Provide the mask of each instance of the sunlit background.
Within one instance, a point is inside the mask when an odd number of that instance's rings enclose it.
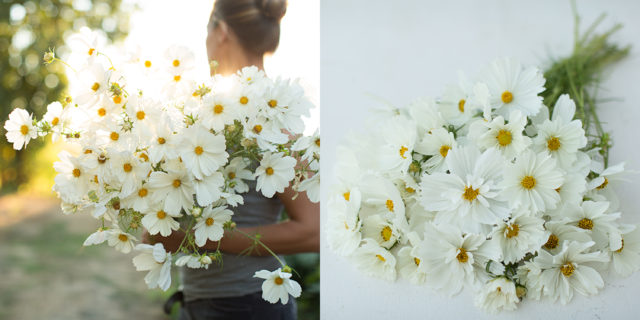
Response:
[[[131,262],[131,255],[123,255],[108,247],[81,247],[82,242],[96,227],[96,221],[86,215],[64,216],[59,209],[59,202],[51,192],[55,173],[51,165],[62,146],[50,144],[50,138],[31,142],[28,150],[14,151],[4,137],[6,132],[0,127],[0,252],[0,319],[165,319],[160,307],[177,284],[167,293],[147,289],[143,281],[144,273],[136,272]],[[46,105],[66,95],[67,74],[64,66],[58,63],[45,66],[41,61],[43,53],[52,47],[61,58],[66,58],[65,39],[70,33],[83,27],[102,30],[115,44],[129,48],[139,47],[160,52],[172,44],[188,46],[195,54],[199,77],[207,77],[209,71],[205,48],[206,26],[214,1],[192,0],[178,1],[158,0],[6,0],[0,3],[0,124],[6,120],[9,112],[15,108],[24,108],[40,118],[46,110]],[[289,0],[287,12],[282,20],[280,45],[275,54],[265,59],[265,70],[270,77],[299,78],[313,104],[319,106],[319,0]],[[319,288],[318,256],[314,253],[287,257],[288,262],[302,275],[303,296],[298,300],[300,319],[318,318]],[[306,133],[311,135],[319,126],[319,108],[315,107],[306,121]]]

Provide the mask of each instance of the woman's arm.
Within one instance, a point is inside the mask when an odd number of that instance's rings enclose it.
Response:
[[[277,254],[290,254],[304,252],[319,252],[319,203],[312,203],[304,192],[299,193],[297,199],[291,200],[296,193],[289,187],[284,192],[277,195],[284,205],[289,219],[285,221],[273,224],[247,228],[238,228],[238,231],[232,230],[225,230],[224,236],[220,241],[220,250],[226,253],[238,254],[243,253],[255,256],[270,255],[261,245],[254,246],[254,241],[246,237],[243,233],[253,236],[260,234],[260,241]],[[184,233],[175,230],[169,237],[152,236],[150,242],[162,242],[166,249],[173,252],[177,250],[184,237]],[[218,247],[218,242],[208,241],[204,246],[204,250],[215,251]],[[253,250],[246,251],[253,246]]]

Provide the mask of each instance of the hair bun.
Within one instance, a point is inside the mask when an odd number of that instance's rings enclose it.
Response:
[[[287,2],[286,0],[256,0],[257,7],[260,11],[265,17],[279,21],[284,16],[286,12]]]

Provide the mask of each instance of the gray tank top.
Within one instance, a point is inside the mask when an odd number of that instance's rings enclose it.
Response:
[[[261,291],[263,279],[253,277],[255,272],[264,269],[271,271],[275,270],[281,266],[277,260],[271,256],[256,257],[243,255],[223,254],[223,264],[222,268],[214,262],[208,269],[194,269],[185,267],[181,267],[181,274],[185,301],[192,301],[197,299],[231,297],[237,297]],[[252,227],[276,223],[284,207],[276,195],[272,198],[267,198],[255,191],[255,182],[250,184],[250,191],[244,194],[244,204],[230,209],[235,212],[231,219],[236,222],[238,227]]]

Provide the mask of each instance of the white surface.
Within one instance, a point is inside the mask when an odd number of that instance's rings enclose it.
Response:
[[[381,104],[365,94],[371,93],[400,105],[420,96],[438,96],[447,84],[456,81],[458,69],[472,75],[485,64],[498,57],[510,56],[519,59],[523,64],[545,66],[549,57],[569,54],[573,41],[573,20],[569,1],[417,1],[328,0],[321,3],[321,64],[322,138],[323,196],[333,180],[331,174],[337,145],[348,130],[360,127],[369,108]],[[525,300],[516,312],[505,312],[493,318],[474,307],[472,293],[468,290],[452,299],[439,295],[430,288],[414,286],[403,280],[391,283],[361,275],[347,260],[334,254],[326,243],[323,230],[321,242],[321,319],[479,319],[488,318],[509,319],[517,317],[521,319],[637,319],[640,308],[640,272],[625,279],[606,277],[607,286],[597,295],[588,298],[578,294],[568,306]],[[640,81],[640,37],[636,34],[640,29],[640,1],[577,1],[584,27],[604,11],[609,14],[600,32],[618,22],[626,25],[614,38],[634,46],[629,58],[616,66],[603,84],[600,98],[619,98],[623,101],[599,105],[606,130],[612,132],[615,144],[610,158],[611,164],[625,159],[628,168],[640,170],[640,150],[637,143],[640,119],[640,91],[637,86]],[[618,187],[624,221],[640,223],[639,175],[635,175],[632,182]],[[323,205],[321,222],[324,227],[326,212]]]

